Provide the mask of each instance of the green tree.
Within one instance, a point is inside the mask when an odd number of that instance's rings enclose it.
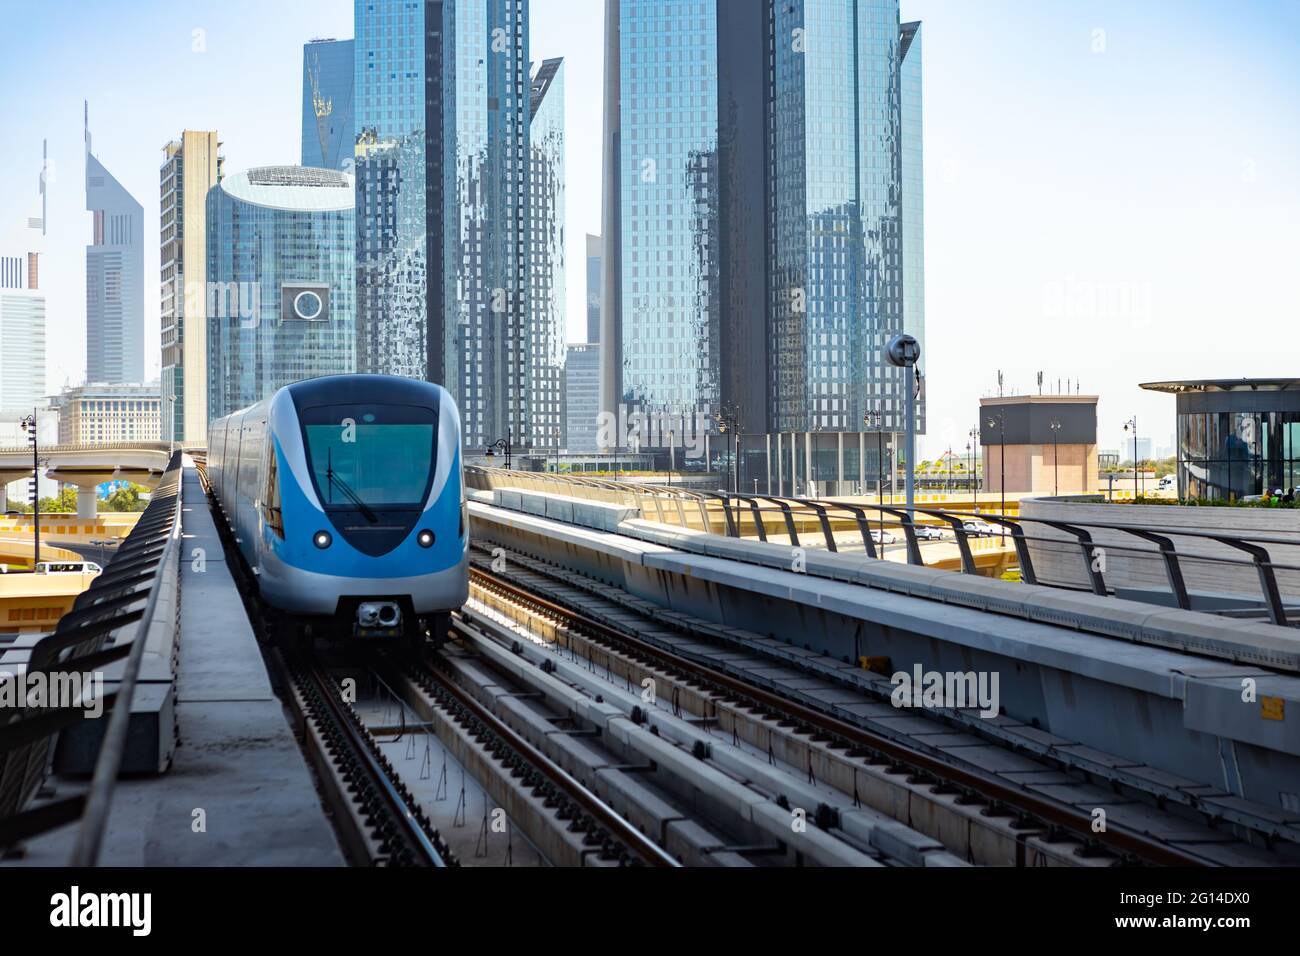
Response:
[[[143,511],[147,505],[147,501],[141,499],[141,492],[147,493],[147,489],[133,483],[129,483],[121,487],[117,488],[110,494],[105,503],[105,510],[116,512],[134,512]]]

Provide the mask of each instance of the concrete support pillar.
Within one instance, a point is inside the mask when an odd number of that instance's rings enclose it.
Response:
[[[8,510],[8,485],[6,484],[0,483],[0,514],[2,514]]]
[[[76,485],[77,513],[77,518],[84,521],[93,520],[97,517],[97,486]]]

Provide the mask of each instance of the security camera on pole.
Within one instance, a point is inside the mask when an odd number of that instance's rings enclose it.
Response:
[[[916,391],[912,379],[916,372],[905,376],[908,380],[904,389],[906,428],[905,450],[906,456],[905,483],[906,507],[910,515],[914,505],[915,433],[916,429],[915,410]],[[907,334],[895,336],[888,344],[886,354],[890,364],[907,369],[914,369],[920,357],[920,346],[915,338]]]

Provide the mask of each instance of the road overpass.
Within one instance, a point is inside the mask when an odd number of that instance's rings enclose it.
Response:
[[[77,518],[94,519],[97,509],[96,489],[99,485],[112,481],[129,481],[151,489],[157,486],[171,456],[171,445],[163,442],[79,444],[42,446],[38,451],[42,473],[48,478],[77,488]],[[9,510],[6,492],[8,484],[32,477],[32,450],[30,446],[0,448],[0,513]]]

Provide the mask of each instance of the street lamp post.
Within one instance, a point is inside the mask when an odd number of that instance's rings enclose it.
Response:
[[[979,431],[978,426],[971,428],[969,434],[971,441],[967,448],[971,450],[971,465],[973,497],[973,506],[976,513],[978,512],[978,501],[979,479],[975,463],[975,452],[978,448],[979,440]]]
[[[505,466],[507,470],[511,470],[512,462],[512,429],[508,429],[507,436],[505,439],[499,439],[493,442],[489,443],[485,450],[485,456],[489,458],[495,457],[497,450],[504,452],[506,460]]]
[[[738,410],[725,408],[720,412],[718,427],[719,432],[726,437],[727,443],[724,450],[729,452],[728,479],[727,484],[731,486],[732,493],[738,494],[738,445],[739,431],[741,427]]]
[[[920,378],[915,366],[920,357],[920,345],[912,335],[902,334],[891,339],[886,348],[886,356],[890,364],[903,369],[904,385],[904,407],[906,434],[906,458],[905,483],[906,507],[910,514],[915,504],[915,433],[916,429],[915,408],[916,393]]]
[[[1060,420],[1053,418],[1050,422],[1050,426],[1053,438],[1054,454],[1054,496],[1059,496],[1059,430],[1062,428]]]
[[[1134,495],[1135,501],[1140,497],[1139,488],[1138,436],[1136,420],[1136,416],[1132,416],[1134,417],[1124,424],[1124,429],[1126,432],[1131,430],[1133,434],[1134,452]]]
[[[988,425],[990,429],[997,428],[1001,450],[1000,480],[1001,484],[1001,515],[1004,519],[1006,515],[1005,477],[1005,411],[1000,409],[996,416],[988,418]],[[1000,536],[1005,542],[1005,528],[1003,524]]]
[[[878,471],[877,494],[879,508],[880,546],[877,552],[877,557],[883,559],[884,553],[883,490],[883,433],[880,427],[883,423],[883,414],[879,410],[864,414],[864,427],[875,423],[878,442],[878,454],[877,461]]]
[[[675,432],[672,428],[668,430],[669,448],[669,460],[668,485],[672,487],[672,477],[675,464]]]
[[[31,499],[33,507],[33,528],[34,538],[33,565],[32,569],[34,574],[40,561],[40,513],[39,490],[39,458],[37,428],[38,422],[36,410],[34,408],[32,415],[22,419],[20,424],[27,433],[28,439],[32,447],[33,473]]]

